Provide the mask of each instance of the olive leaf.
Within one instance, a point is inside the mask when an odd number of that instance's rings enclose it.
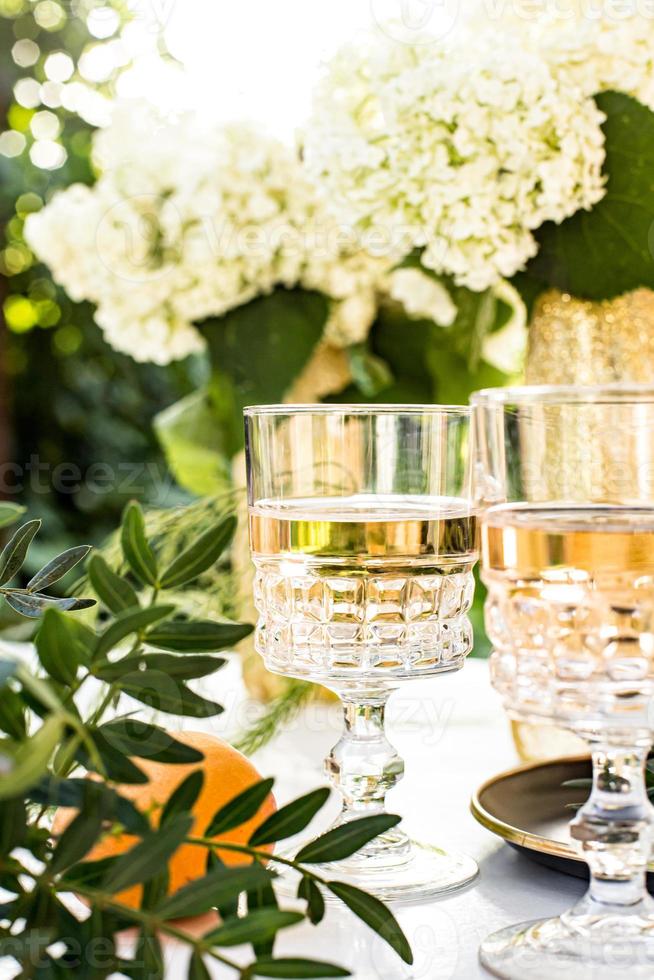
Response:
[[[266,882],[254,889],[250,889],[247,893],[247,911],[251,912],[258,909],[275,908],[279,906],[272,882]],[[274,949],[275,935],[268,937],[262,938],[252,943],[253,949],[257,957],[272,956]],[[224,920],[228,917],[228,913],[221,911],[221,915]],[[238,908],[231,913],[232,916],[238,913]]]
[[[130,567],[138,579],[146,585],[156,585],[158,572],[156,558],[146,538],[144,516],[139,504],[133,501],[126,506],[121,527],[121,544],[124,556]]]
[[[13,535],[0,554],[0,586],[11,580],[21,568],[27,555],[30,544],[41,525],[41,520],[33,520],[20,527]]]
[[[203,718],[215,716],[224,710],[221,705],[197,694],[180,682],[159,670],[146,669],[134,671],[121,677],[121,690],[135,699],[158,711],[185,716]]]
[[[27,706],[20,693],[13,690],[6,685],[2,687],[0,683],[0,730],[19,742],[27,737],[27,727],[26,714]],[[0,666],[1,673],[7,661],[1,661]]]
[[[80,745],[77,749],[75,757],[85,767],[118,782],[129,784],[145,784],[148,780],[147,775],[127,756],[121,751],[116,749],[100,729],[89,728],[88,737],[93,743],[95,751],[93,755],[86,744]]]
[[[317,925],[323,919],[325,912],[325,902],[319,886],[314,880],[303,874],[298,887],[298,898],[303,899],[307,902],[307,913],[312,924]]]
[[[134,954],[133,965],[130,964],[129,974],[132,980],[164,980],[165,967],[161,943],[157,934],[153,929],[144,926],[141,930]]]
[[[101,601],[111,613],[116,614],[139,606],[139,600],[136,592],[128,581],[113,571],[103,557],[98,554],[94,554],[88,564],[88,573],[91,584]]]
[[[23,794],[38,781],[45,771],[49,760],[60,740],[64,729],[63,719],[57,715],[51,715],[33,736],[20,743],[10,759],[9,771],[3,774],[0,783],[0,799],[5,799]]]
[[[23,844],[27,835],[27,815],[24,799],[15,798],[0,802],[0,855],[5,857],[15,848]]]
[[[256,863],[240,867],[218,867],[201,878],[183,887],[165,900],[157,909],[160,916],[167,918],[176,918],[197,915],[261,884],[271,880],[271,873]]]
[[[242,980],[249,980],[253,977],[280,978],[278,980],[320,980],[320,978],[345,977],[352,976],[349,971],[341,967],[328,962],[299,958],[284,957],[275,959],[269,958],[259,958],[242,973]]]
[[[413,961],[413,956],[410,945],[399,924],[388,907],[375,897],[347,883],[335,881],[331,881],[326,883],[330,891],[344,903],[354,914],[368,925],[396,951],[402,960],[410,965]]]
[[[211,980],[211,975],[204,962],[202,954],[199,950],[195,950],[190,958],[189,967],[187,975],[187,980]]]
[[[195,770],[188,775],[173,792],[166,802],[161,813],[160,826],[162,827],[179,814],[191,811],[201,792],[204,784],[204,773],[200,770]]]
[[[193,817],[188,814],[180,814],[175,817],[162,828],[150,834],[128,851],[120,856],[114,865],[110,868],[102,883],[105,890],[110,893],[115,893],[134,885],[146,882],[160,872],[162,867],[171,857],[186,837],[193,823]]]
[[[79,546],[67,550],[55,557],[31,578],[27,585],[27,591],[32,592],[39,591],[48,587],[59,580],[87,556],[90,550],[90,546]]]
[[[116,750],[125,754],[168,764],[187,764],[200,762],[205,757],[199,750],[176,739],[169,733],[156,726],[134,718],[119,718],[103,724],[98,730]]]
[[[224,921],[222,925],[208,933],[204,935],[204,940],[218,946],[231,946],[245,943],[258,944],[274,938],[278,931],[301,922],[304,916],[300,913],[275,909],[260,909],[249,913],[241,917],[235,916]]]
[[[326,802],[331,791],[327,788],[319,788],[295,800],[276,811],[261,824],[251,835],[249,842],[252,846],[273,843],[297,834],[306,827]]]
[[[165,588],[176,588],[195,579],[214,564],[222,554],[234,535],[236,528],[236,518],[232,516],[207,531],[177,557],[163,573],[161,577],[161,585]]]
[[[121,859],[121,855],[111,855],[113,856],[91,861],[83,861],[66,870],[60,881],[61,887],[69,892],[73,892],[77,889],[84,887],[99,889],[110,872]]]
[[[46,774],[30,789],[25,794],[25,798],[31,802],[47,807],[61,807],[81,809],[92,794],[97,794],[104,818],[109,821],[117,821],[131,833],[140,836],[150,831],[150,823],[131,801],[120,795],[116,790],[97,780],[90,780],[86,778],[62,778]]]
[[[305,845],[297,854],[295,859],[300,863],[323,863],[345,859],[353,854],[370,841],[398,824],[402,820],[399,816],[388,814],[378,814],[349,821],[332,829]]]
[[[144,669],[148,669],[164,672],[167,676],[185,680],[201,678],[214,673],[226,664],[224,659],[206,655],[177,657],[169,654],[154,654],[137,654],[124,657],[116,661],[105,661],[94,666],[94,671],[95,676],[109,682],[120,680],[125,674]]]
[[[86,660],[91,648],[86,645],[91,641],[94,635],[83,627],[81,631],[77,629],[78,624],[71,618],[63,615],[56,609],[50,608],[45,611],[41,625],[35,639],[36,650],[40,661],[47,673],[54,679],[64,684],[72,684],[76,678],[78,667]],[[86,634],[90,634],[89,640]]]
[[[224,622],[171,620],[154,627],[146,633],[146,640],[150,645],[175,652],[212,652],[230,648],[252,632],[252,627],[247,624]]]
[[[81,860],[91,849],[99,837],[103,827],[103,814],[100,795],[92,792],[86,792],[80,809],[76,816],[68,825],[59,838],[53,852],[50,864],[51,872],[57,874]]]
[[[97,639],[93,655],[96,660],[108,653],[118,645],[124,638],[133,633],[144,631],[146,627],[167,617],[173,612],[175,607],[171,605],[153,606],[143,609],[129,610],[116,616],[114,621]]]
[[[210,837],[219,835],[240,826],[255,816],[264,802],[268,797],[274,783],[274,779],[264,779],[249,787],[229,801],[217,811],[204,832],[205,836]]]
[[[62,611],[76,611],[91,607],[96,604],[94,599],[77,598],[73,597],[59,599],[36,593],[29,593],[16,590],[5,591],[5,600],[18,613],[28,618],[38,618],[47,608],[53,608]]]

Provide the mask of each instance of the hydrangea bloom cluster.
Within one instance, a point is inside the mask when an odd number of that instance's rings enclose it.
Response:
[[[29,217],[26,227],[27,241],[72,298],[96,303],[96,319],[110,344],[138,360],[164,363],[202,349],[203,339],[194,325],[209,317],[218,316],[278,286],[303,286],[324,292],[335,299],[334,316],[338,318],[340,301],[349,303],[348,314],[336,333],[342,343],[349,343],[348,331],[365,336],[375,313],[370,304],[377,279],[387,267],[386,261],[363,253],[341,231],[325,207],[294,152],[248,125],[208,128],[196,114],[185,114],[170,124],[148,107],[130,104],[119,107],[111,126],[95,135],[94,157],[101,175],[93,188],[75,185],[56,195],[42,211]]]
[[[654,48],[652,44],[652,31],[654,27],[654,6],[627,0],[604,0],[599,4],[575,1],[562,6],[554,0],[545,0],[539,17],[528,16],[529,0],[523,0],[524,9],[519,1],[507,6],[502,23],[519,34],[518,44],[527,45],[545,56],[556,74],[588,95],[611,89],[627,93],[654,111]]]
[[[451,326],[456,319],[457,309],[446,287],[430,275],[415,267],[400,267],[390,273],[388,280],[388,292],[391,298],[402,304],[407,314],[413,318],[426,318],[441,326]]]
[[[517,272],[537,250],[532,231],[548,220],[559,222],[581,208],[591,208],[604,194],[601,170],[604,157],[603,118],[592,99],[556,75],[537,51],[523,51],[506,36],[503,44],[494,36],[492,45],[469,39],[443,44],[398,45],[385,39],[372,41],[367,48],[345,48],[335,57],[317,90],[312,117],[306,131],[306,159],[313,176],[323,183],[342,220],[350,220],[366,242],[384,240],[390,255],[421,247],[423,263],[434,271],[452,275],[457,283],[479,291]]]

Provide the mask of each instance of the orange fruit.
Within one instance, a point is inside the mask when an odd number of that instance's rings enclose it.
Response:
[[[175,790],[191,772],[200,769],[205,773],[203,787],[192,809],[195,820],[188,836],[202,836],[214,815],[224,804],[262,778],[247,758],[223,740],[209,734],[185,731],[169,733],[177,740],[195,748],[204,754],[204,760],[190,764],[166,764],[139,758],[133,760],[148,777],[148,783],[116,786],[121,795],[131,800],[141,812],[147,815],[154,828],[158,825],[163,806]],[[206,874],[208,849],[199,845],[183,844],[169,862],[169,893]],[[139,841],[137,837],[126,833],[116,834],[108,831],[86,856],[85,860],[96,860],[123,853]],[[245,845],[254,830],[277,808],[272,793],[263,803],[255,817],[230,831],[220,834],[220,841]],[[143,887],[137,884],[115,896],[129,907],[139,907]],[[55,816],[52,831],[54,836],[61,834],[76,812],[61,808]],[[218,849],[218,855],[226,865],[250,864],[249,855]]]

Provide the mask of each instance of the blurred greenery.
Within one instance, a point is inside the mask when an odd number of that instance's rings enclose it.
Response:
[[[84,57],[103,46],[115,45],[115,35],[127,18],[125,3],[78,0],[63,4],[47,0],[0,0],[0,47],[4,54],[0,71],[0,345],[0,495],[26,504],[30,517],[44,518],[44,532],[30,556],[35,567],[56,551],[82,540],[97,542],[116,526],[126,499],[135,496],[149,504],[172,505],[182,499],[169,474],[151,423],[154,414],[196,388],[201,365],[190,361],[164,368],[138,364],[108,348],[94,322],[92,305],[72,303],[33,256],[22,237],[25,217],[42,206],[57,189],[76,181],[91,183],[94,177],[89,155],[94,123],[101,116],[122,64],[115,64],[101,83],[84,76]]]

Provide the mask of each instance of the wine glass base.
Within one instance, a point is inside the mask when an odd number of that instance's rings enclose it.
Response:
[[[325,864],[311,865],[311,870],[322,878],[344,882],[360,888],[386,902],[415,903],[450,893],[467,885],[478,876],[478,866],[474,860],[461,852],[443,849],[412,840],[402,861],[391,863],[379,863],[374,859],[362,860],[356,855],[349,859]],[[282,895],[296,896],[299,876],[294,870],[277,866],[275,870],[282,871],[276,885]]]
[[[560,918],[531,921],[508,927],[489,936],[480,946],[480,959],[483,966],[495,976],[508,980],[582,980],[648,980],[654,977],[654,917],[614,916],[599,916],[586,931],[581,932],[571,928]]]

